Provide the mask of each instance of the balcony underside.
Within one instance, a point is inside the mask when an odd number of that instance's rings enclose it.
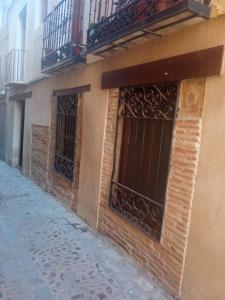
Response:
[[[51,74],[56,72],[60,72],[74,64],[85,64],[86,62],[86,46],[84,45],[74,45],[70,44],[64,46],[57,50],[42,58],[41,71],[46,74]]]
[[[188,25],[200,22],[204,19],[210,18],[210,10],[209,6],[200,3],[193,0],[185,0],[169,8],[165,9],[139,21],[131,22],[125,26],[121,26],[118,30],[112,29],[112,25],[113,21],[112,16],[93,26],[88,32],[88,46],[87,44],[88,53],[101,56],[105,56],[121,48],[129,48],[140,43],[153,35],[158,35],[160,36],[177,30]],[[114,14],[114,20],[117,18]]]
[[[9,81],[5,83],[5,86],[9,88],[21,88],[25,86],[25,82],[23,81],[15,81],[11,80],[13,81]]]

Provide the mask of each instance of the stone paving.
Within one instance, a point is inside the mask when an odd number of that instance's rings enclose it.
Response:
[[[119,249],[109,241],[93,231],[71,211],[65,207],[54,198],[39,188],[29,179],[25,177],[16,169],[12,168],[0,161],[0,300],[75,300],[79,299],[92,300],[102,300],[106,299],[119,300],[131,299],[140,300],[171,300],[172,298],[166,294],[154,278],[146,274],[138,267]]]

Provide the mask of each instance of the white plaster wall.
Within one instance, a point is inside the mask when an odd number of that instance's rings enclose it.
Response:
[[[9,11],[8,19],[8,23],[9,41],[8,48],[9,50],[18,48],[20,37],[21,39],[20,32],[19,15],[25,6],[26,6],[27,2],[26,0],[17,0],[19,1],[15,1],[14,5],[12,7]]]
[[[19,17],[21,12],[25,6],[27,7],[26,34],[25,47],[26,53],[25,58],[25,62],[24,81],[27,83],[39,80],[46,77],[43,73],[42,75],[41,70],[42,44],[43,34],[42,5],[45,0],[16,0],[9,11],[8,20],[8,32],[9,40],[3,42],[4,47],[6,47],[6,51],[4,51],[4,56],[12,49],[21,49],[21,39],[22,37],[20,17]],[[86,44],[87,30],[88,26],[89,14],[90,0],[83,0],[84,2],[83,34],[83,43]],[[48,0],[48,7],[47,12],[50,13],[54,7],[61,1],[58,0]],[[0,50],[0,56],[1,54],[1,48]],[[1,40],[1,33],[0,38]]]
[[[41,74],[41,67],[42,45],[43,30],[42,9],[42,4],[44,0],[17,0],[9,11],[8,26],[8,33],[9,37],[7,49],[8,49],[7,53],[8,52],[13,49],[21,49],[21,33],[20,14],[26,5],[27,7],[26,33],[25,48],[26,52],[25,59],[25,75],[24,80],[26,83],[37,80],[44,77],[46,75]],[[49,2],[48,8],[49,12],[52,8],[53,4],[51,0]]]
[[[27,83],[41,79],[45,77],[45,75],[41,74],[42,39],[43,33],[43,22],[40,18],[41,3],[45,0],[16,0],[9,11],[8,20],[8,33],[0,48],[0,55],[5,56],[11,49],[20,49],[21,43],[20,12],[27,6],[26,27],[25,50],[26,52],[24,64],[24,81]],[[6,119],[7,117],[6,128],[6,136],[7,138],[5,143],[6,159],[10,164],[15,165],[19,162],[17,160],[18,152],[18,140],[15,136],[16,134],[18,121],[16,116],[18,108],[16,104],[7,100]],[[29,175],[29,156],[30,152],[29,147],[27,148],[25,142],[24,149],[24,170],[27,170],[25,174]],[[41,118],[46,119],[45,113],[47,109],[42,109],[37,116],[41,122]],[[29,126],[25,130],[25,139],[30,142],[30,135]],[[31,113],[26,113],[25,124],[30,124],[29,115],[31,116]],[[49,10],[51,10],[53,4],[49,0]],[[27,100],[26,110],[29,112],[29,103]],[[44,105],[37,101],[37,107]],[[36,109],[35,104],[32,108]],[[33,115],[36,115],[34,110]],[[1,34],[0,39],[1,41]]]
[[[38,11],[36,15],[37,2],[28,0],[27,7],[27,23],[30,26],[27,26],[26,41],[26,49],[25,72],[25,82],[29,82],[37,80],[45,76],[41,73],[41,65],[42,49],[43,27],[43,23],[40,19],[41,17],[40,13],[42,0],[39,0]]]

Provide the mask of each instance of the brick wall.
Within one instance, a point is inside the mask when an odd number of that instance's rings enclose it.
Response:
[[[79,184],[79,177],[80,163],[81,149],[82,127],[82,102],[80,96],[79,99],[77,117],[76,147],[75,154],[75,172],[74,181],[72,182],[68,180],[64,177],[54,171],[55,144],[56,134],[56,110],[57,98],[52,96],[50,103],[51,109],[50,127],[34,125],[32,127],[32,144],[31,167],[31,175],[33,180],[39,185],[64,203],[76,211],[77,205],[77,199]]]
[[[118,97],[118,89],[109,90],[108,112],[104,146],[100,201],[98,230],[103,233],[109,236],[126,250],[128,254],[136,260],[141,265],[152,272],[167,288],[174,295],[179,296],[181,291],[181,287],[188,235],[194,187],[200,146],[202,104],[203,106],[205,82],[204,80],[182,81],[179,104],[179,114],[175,124],[172,152],[171,165],[168,182],[164,221],[161,242],[156,242],[121,217],[110,210],[108,206],[110,183],[112,170],[115,134]]]
[[[48,179],[49,159],[49,144],[50,138],[49,131],[49,127],[46,126],[32,125],[32,136],[31,157],[31,178],[40,186],[47,191],[48,191]]]

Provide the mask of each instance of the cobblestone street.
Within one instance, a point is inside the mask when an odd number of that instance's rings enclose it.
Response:
[[[56,299],[60,300],[93,299],[99,300],[108,299],[118,300],[129,299],[153,299],[162,300],[171,299],[161,288],[157,282],[149,276],[143,274],[141,270],[130,261],[123,252],[115,247],[106,239],[95,233],[73,213],[48,194],[43,191],[29,179],[25,177],[16,169],[11,168],[4,163],[0,161],[0,299],[9,300],[51,300]]]

